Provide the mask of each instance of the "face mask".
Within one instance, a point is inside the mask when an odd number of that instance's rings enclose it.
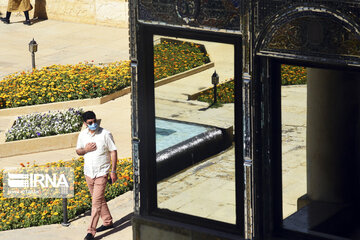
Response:
[[[98,124],[96,123],[94,123],[90,125],[87,125],[89,129],[90,130],[94,131],[98,128]]]

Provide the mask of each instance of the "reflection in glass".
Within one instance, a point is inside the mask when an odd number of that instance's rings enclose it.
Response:
[[[283,216],[285,218],[297,211],[297,199],[306,194],[306,138],[307,96],[306,73],[306,69],[298,66],[282,65],[281,68],[282,85],[281,89],[282,135],[282,162]]]
[[[233,80],[234,74],[234,49],[233,45],[199,41],[188,39],[177,39],[161,36],[154,36],[154,73],[156,81],[155,96],[156,129],[157,169],[158,183],[157,187],[158,203],[159,208],[230,223],[235,224],[235,161],[233,141],[234,117],[234,103],[225,103],[210,107],[213,96],[209,96],[213,92],[211,78],[215,70],[220,77],[219,89],[222,83]],[[229,102],[235,96],[228,87]],[[203,101],[196,100],[201,96]]]
[[[283,199],[283,227],[292,230],[325,237],[327,239],[360,239],[360,221],[358,220],[359,208],[358,204],[360,184],[358,175],[360,163],[359,158],[359,148],[360,138],[358,125],[360,100],[358,93],[360,89],[360,73],[351,71],[313,68],[306,68],[307,84],[294,86],[282,86],[282,145]],[[283,65],[282,78],[286,73],[294,75],[294,70],[286,72]]]

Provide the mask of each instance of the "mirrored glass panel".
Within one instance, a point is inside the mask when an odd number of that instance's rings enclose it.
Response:
[[[298,207],[297,203],[299,198],[306,194],[306,151],[307,95],[307,79],[306,68],[300,66],[288,65],[283,64],[281,67],[281,86],[282,140],[282,168],[283,210],[283,218],[286,218],[297,211]]]
[[[360,239],[359,205],[358,201],[360,192],[359,169],[360,171],[359,150],[360,136],[358,128],[360,100],[358,93],[360,89],[360,73],[351,71],[314,68],[307,68],[296,66],[282,65],[281,109],[282,113],[282,160],[283,222],[284,228],[323,237],[327,239]]]
[[[234,46],[230,44],[207,42],[190,39],[181,39],[162,36],[154,36],[154,60],[155,94],[157,170],[157,190],[158,208],[229,223],[235,224],[236,217],[235,210],[235,148],[233,143],[234,125]]]

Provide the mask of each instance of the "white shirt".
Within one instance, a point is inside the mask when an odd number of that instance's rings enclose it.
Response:
[[[110,152],[116,150],[117,150],[111,133],[105,129],[98,127],[96,131],[92,134],[87,128],[79,133],[76,149],[84,148],[87,143],[96,142],[96,150],[91,152],[86,153],[84,156],[84,174],[90,178],[94,178],[103,176],[109,173],[110,165]]]

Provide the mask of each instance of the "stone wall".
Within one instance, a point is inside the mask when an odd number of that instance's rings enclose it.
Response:
[[[30,13],[30,18],[35,17],[56,20],[75,22],[91,24],[95,24],[120,27],[128,27],[128,0],[30,0],[34,8]],[[1,16],[4,16],[7,8],[8,0],[0,0],[0,10]]]

